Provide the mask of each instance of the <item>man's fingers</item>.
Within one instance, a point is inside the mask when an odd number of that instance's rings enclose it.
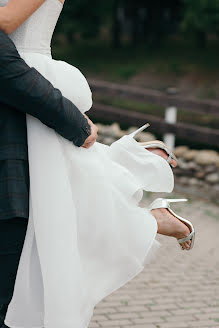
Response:
[[[95,142],[96,141],[88,143],[87,143],[82,146],[82,147],[87,149],[91,147]]]
[[[91,128],[91,132],[90,136],[86,139],[84,144],[81,146],[84,148],[90,148],[96,141],[98,134],[98,129],[96,125],[92,122],[86,114],[83,115],[86,117],[86,118]]]
[[[89,147],[90,146],[94,144],[97,138],[97,135],[95,134],[93,134],[89,136],[90,137],[86,139],[84,145]]]
[[[82,147],[86,148],[90,148],[96,141],[96,139],[92,139],[91,141],[86,141]]]
[[[98,129],[97,128],[94,124],[92,124],[91,129],[91,134],[85,141],[84,145],[82,147],[86,148],[90,148],[96,141],[98,135],[97,134]]]

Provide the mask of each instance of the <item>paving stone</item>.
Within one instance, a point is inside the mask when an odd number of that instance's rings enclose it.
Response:
[[[108,321],[101,321],[100,324],[101,327],[107,327],[111,326],[115,327],[116,326],[120,326],[125,327],[123,326],[130,325],[131,323],[131,322],[127,320],[110,320]]]
[[[99,323],[92,321],[89,326],[89,328],[96,328],[100,327]]]
[[[121,326],[107,326],[107,328],[121,328]],[[88,327],[90,328],[90,326]],[[99,327],[100,327],[100,326],[99,325]]]
[[[160,305],[156,305],[150,306],[150,310],[153,311],[157,311],[164,310],[168,308],[169,310],[178,309],[179,309],[179,306],[177,304],[171,303],[170,304],[168,303],[166,304]]]
[[[128,319],[139,318],[139,315],[137,313],[133,312],[130,312],[126,313],[122,313],[110,314],[109,313],[108,318],[113,320],[118,319]]]
[[[190,328],[190,325],[186,323],[182,322],[169,322],[165,323],[162,323],[157,326],[160,328]]]
[[[182,315],[184,316],[177,315],[179,316],[175,315],[174,316],[170,316],[166,317],[166,320],[169,322],[188,322],[193,321],[199,319],[195,316],[189,315]]]
[[[145,310],[147,310],[146,307],[142,306],[124,306],[126,307],[122,306],[124,307],[118,307],[118,311],[121,312],[131,312],[129,311],[133,312],[147,311]]]
[[[216,322],[213,320],[200,320],[198,321],[190,322],[190,326],[193,327],[204,327],[202,326],[212,327],[216,325]],[[219,323],[218,326],[219,328]]]
[[[156,236],[161,245],[157,258],[150,264],[136,277],[124,286],[107,297],[96,306],[93,318],[90,324],[89,328],[194,328],[219,328],[219,258],[218,254],[219,244],[218,234],[219,230],[219,211],[218,207],[211,203],[201,200],[194,199],[186,204],[177,204],[173,209],[182,216],[191,220],[196,228],[196,239],[194,248],[190,251],[181,251],[175,239],[162,236]],[[185,198],[184,195],[171,196],[175,198]]]
[[[164,319],[159,316],[147,316],[149,317],[142,318],[132,319],[133,322],[137,324],[152,323],[163,323],[164,321]]]
[[[157,328],[157,326],[152,324],[144,324],[142,325],[136,325],[128,326],[125,328]]]
[[[95,311],[96,314],[107,314],[116,313],[117,311],[116,309],[112,308],[105,307],[103,308],[96,308]]]
[[[102,315],[94,314],[93,316],[93,320],[96,321],[104,321],[108,319],[106,315]]]

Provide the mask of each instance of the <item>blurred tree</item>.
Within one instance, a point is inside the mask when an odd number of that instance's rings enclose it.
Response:
[[[184,0],[184,17],[182,23],[182,30],[188,34],[193,36],[198,42],[201,47],[206,47],[208,34],[214,34],[219,35],[219,0]]]
[[[87,38],[96,37],[100,31],[100,27],[104,24],[108,16],[112,14],[113,6],[113,0],[108,1],[92,0],[93,1],[85,0],[78,0],[70,1],[70,0],[65,2],[64,8],[57,27],[58,31],[66,35],[68,39],[68,41],[72,41],[76,35],[82,38]]]
[[[145,0],[106,0],[108,1],[95,0],[91,1],[87,0],[78,0],[70,1],[65,1],[64,9],[57,26],[57,31],[65,35],[70,43],[75,38],[82,38],[84,39],[98,37],[101,27],[107,26],[113,45],[116,47],[120,46],[124,30],[127,32],[127,26],[130,26],[128,34],[134,46],[141,42],[145,42],[158,46],[163,38],[171,32],[175,30],[174,27],[181,7],[178,5],[184,0],[155,0],[151,1]]]
[[[113,0],[113,4],[112,19],[112,41],[115,48],[119,47],[121,42],[121,29],[120,12],[121,0]]]
[[[177,30],[180,16],[180,11],[182,7],[182,0],[164,0],[166,1],[158,0],[149,1],[147,0],[123,0],[123,5],[125,9],[126,16],[131,22],[131,34],[132,44],[135,45],[141,42],[146,42],[152,46],[158,47],[164,38]]]
[[[75,0],[73,1],[67,0],[64,6],[63,14],[61,16],[57,27],[59,32],[65,35],[70,43],[74,39],[80,38],[84,39],[98,37],[103,26],[111,37],[113,45],[116,47],[120,46],[124,38],[130,40],[133,46],[146,42],[149,46],[158,47],[162,41],[171,34],[178,33],[180,24],[183,31],[187,34],[195,36],[199,43],[203,48],[206,44],[208,34],[219,34],[219,0],[117,0],[109,0],[105,1],[99,0]]]

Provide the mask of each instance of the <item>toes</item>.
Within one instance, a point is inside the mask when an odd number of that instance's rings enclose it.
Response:
[[[165,150],[164,150],[160,148],[150,148],[146,149],[152,152],[157,155],[161,156],[162,157],[166,160],[168,159],[168,155]],[[172,158],[169,164],[173,167],[175,168],[177,166],[177,162],[176,160]]]
[[[183,250],[186,250],[184,249],[189,250],[191,245],[191,241],[187,241],[182,244],[180,244]]]
[[[170,163],[173,168],[177,167],[177,165],[178,165],[176,160],[172,159],[170,162]]]
[[[189,248],[190,250],[191,245],[191,241],[188,242]]]
[[[181,244],[180,242],[180,246],[183,251],[185,248],[185,243]]]
[[[190,244],[187,240],[186,245],[186,249],[189,249],[190,248]]]

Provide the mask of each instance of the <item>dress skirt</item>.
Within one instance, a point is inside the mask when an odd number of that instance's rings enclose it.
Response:
[[[132,135],[126,135],[109,146],[97,142],[89,149],[79,148],[33,117],[27,115],[30,180],[30,214],[26,237],[18,269],[13,297],[9,305],[5,321],[6,325],[13,328],[88,328],[95,305],[108,295],[139,274],[154,255],[159,244],[156,240],[157,224],[155,219],[148,209],[138,206],[143,194],[143,190],[155,192],[171,192],[174,184],[172,171],[169,165],[163,158],[148,151],[138,144]],[[92,95],[86,79],[78,69],[64,62],[54,60],[49,56],[36,53],[20,53],[28,65],[34,67],[79,108],[83,113],[89,111],[92,105]]]

